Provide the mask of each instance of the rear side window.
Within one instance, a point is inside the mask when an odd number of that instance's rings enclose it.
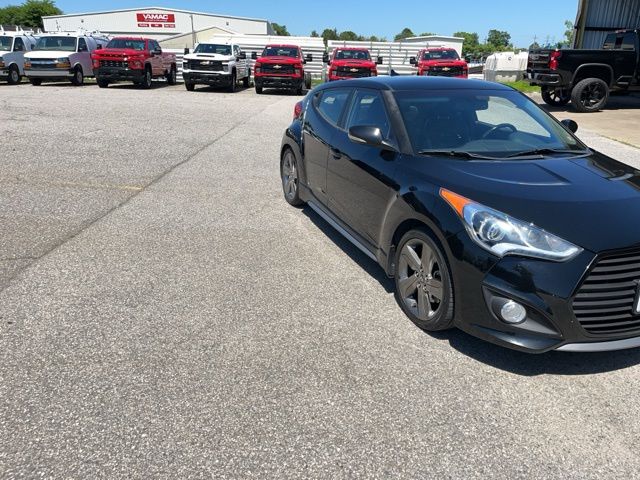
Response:
[[[616,43],[616,39],[617,35],[615,34],[608,34],[603,45],[603,49],[608,49],[606,50],[614,49]]]
[[[87,44],[84,38],[79,38],[78,45],[78,52],[87,52],[88,50]]]
[[[327,121],[336,126],[337,126],[350,94],[350,89],[328,89],[323,91],[316,98],[316,107],[317,109]]]
[[[25,49],[25,47],[23,42],[21,38],[16,38],[14,44],[14,51],[24,51]]]
[[[370,90],[358,90],[355,95],[351,110],[347,124],[347,129],[356,126],[375,126],[380,128],[384,137],[388,138],[390,131],[390,122],[386,112],[383,99],[378,91]]]
[[[635,50],[635,42],[636,34],[632,32],[631,32],[624,34],[622,45],[622,49],[625,50]]]

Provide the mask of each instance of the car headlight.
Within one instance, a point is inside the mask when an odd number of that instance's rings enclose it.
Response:
[[[556,261],[567,261],[579,254],[583,249],[568,242],[531,224],[527,223],[468,199],[445,189],[440,189],[440,195],[456,212],[462,220],[471,238],[480,246],[500,257],[507,255],[518,255]]]
[[[222,63],[222,65],[223,71],[228,72],[229,70],[229,63],[227,62],[226,62]]]

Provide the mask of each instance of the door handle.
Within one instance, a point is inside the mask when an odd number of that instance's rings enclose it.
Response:
[[[331,153],[334,159],[338,159],[342,158],[342,154],[340,150],[333,148],[331,148]]]

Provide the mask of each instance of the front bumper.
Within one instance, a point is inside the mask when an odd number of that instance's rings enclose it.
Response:
[[[29,78],[34,78],[54,80],[69,79],[74,76],[74,71],[71,69],[44,69],[40,70],[36,69],[25,69],[25,75]]]
[[[95,75],[98,80],[103,80],[112,82],[123,81],[129,81],[138,82],[143,79],[145,71],[144,69],[136,69],[112,67],[101,67],[95,70]]]
[[[186,83],[211,85],[218,86],[227,86],[231,85],[232,77],[230,74],[222,72],[199,72],[189,71],[187,72],[183,71],[183,79]]]
[[[302,87],[304,83],[304,77],[283,76],[257,75],[254,78],[255,86],[259,88],[293,89]]]
[[[455,306],[456,324],[459,328],[476,337],[509,348],[531,353],[542,353],[554,350],[573,352],[597,352],[640,347],[640,333],[597,335],[588,333],[575,316],[572,305],[574,296],[597,259],[595,254],[585,251],[569,262],[554,262],[514,256],[508,256],[498,259],[480,247],[463,231],[447,240],[455,289]],[[509,324],[501,320],[494,307],[496,298],[516,301],[527,308],[527,319],[519,325]]]

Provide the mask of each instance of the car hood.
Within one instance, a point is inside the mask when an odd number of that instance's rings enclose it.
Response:
[[[109,49],[102,49],[93,51],[93,56],[98,57],[121,57],[128,56],[126,57],[137,56],[144,56],[145,52],[140,50],[130,49],[118,49],[113,48]]]
[[[198,53],[198,54],[192,53],[194,54],[189,54],[184,56],[184,60],[203,60],[224,61],[230,61],[235,59],[236,57],[217,54]]]
[[[57,58],[68,57],[76,53],[76,52],[65,51],[47,50],[41,50],[37,51],[32,51],[25,54],[25,58],[30,59],[53,59]]]
[[[577,245],[596,253],[623,248],[640,247],[640,171],[596,152],[591,155],[575,158],[549,158],[538,160],[496,161],[470,161],[433,159],[440,165],[429,166],[430,175],[437,170],[436,183],[461,195],[524,221],[530,222]]]
[[[419,62],[421,66],[465,66],[466,62],[462,60],[424,60]]]
[[[300,64],[301,60],[298,58],[289,57],[281,56],[271,56],[267,57],[260,57],[255,63],[267,63],[288,64]]]
[[[368,68],[370,69],[375,67],[377,65],[373,61],[357,60],[334,60],[330,63],[332,67],[351,67]]]

